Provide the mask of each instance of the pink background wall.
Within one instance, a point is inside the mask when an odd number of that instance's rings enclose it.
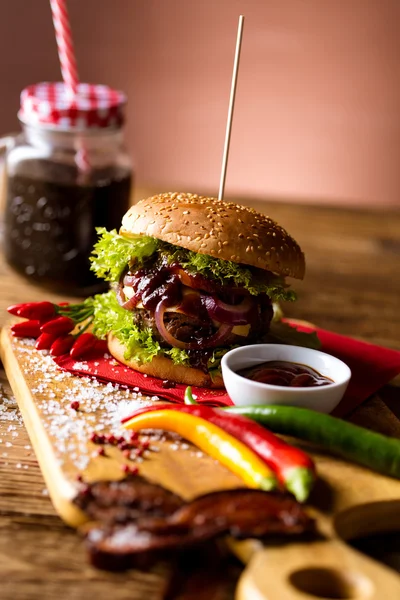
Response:
[[[396,0],[201,0],[69,0],[69,7],[82,80],[107,83],[125,90],[129,97],[128,143],[136,161],[138,185],[151,185],[161,190],[177,189],[217,194],[238,15],[244,13],[246,20],[226,192],[226,196],[242,195],[283,197],[343,203],[400,204],[400,2]],[[0,133],[17,129],[16,115],[20,90],[29,83],[60,78],[48,0],[0,0]]]

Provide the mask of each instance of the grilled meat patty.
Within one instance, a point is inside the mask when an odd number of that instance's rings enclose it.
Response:
[[[165,325],[169,333],[181,341],[186,342],[208,337],[214,333],[217,329],[210,320],[206,320],[201,316],[196,317],[174,312],[166,312],[164,318]],[[270,302],[260,302],[258,308],[258,319],[250,327],[247,336],[240,335],[233,333],[225,340],[223,346],[226,347],[238,343],[243,344],[244,340],[248,343],[261,342],[268,333],[273,314],[273,310]],[[136,308],[132,311],[134,322],[140,329],[147,328],[151,329],[153,337],[159,342],[161,347],[169,347],[160,334],[156,325],[153,311],[145,309]]]

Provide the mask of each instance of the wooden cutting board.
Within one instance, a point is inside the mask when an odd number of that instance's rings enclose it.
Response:
[[[309,510],[317,520],[319,537],[309,542],[290,542],[284,545],[264,544],[251,540],[239,543],[228,539],[229,546],[246,565],[237,588],[237,600],[294,600],[318,598],[342,598],[388,600],[400,598],[400,578],[392,570],[352,549],[343,540],[378,532],[400,530],[400,482],[371,472],[361,467],[324,455],[309,447],[316,460],[319,479],[310,500]],[[130,390],[123,390],[85,378],[79,378],[59,371],[49,356],[35,350],[32,340],[14,339],[6,326],[2,331],[0,353],[7,375],[16,397],[54,505],[62,519],[74,528],[85,522],[85,516],[72,502],[78,491],[77,475],[82,474],[85,481],[121,479],[125,476],[122,467],[129,462],[116,447],[107,449],[107,456],[99,456],[95,445],[89,439],[92,431],[121,434],[120,419],[140,403],[155,401]],[[187,499],[218,489],[228,489],[241,485],[239,478],[183,440],[162,437],[150,440],[150,449],[138,465],[140,473]],[[79,401],[79,410],[70,408],[73,401]]]

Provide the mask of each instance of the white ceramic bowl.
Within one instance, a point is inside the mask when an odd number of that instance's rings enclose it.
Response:
[[[257,344],[234,349],[225,354],[221,361],[222,373],[227,392],[235,405],[278,404],[309,408],[324,413],[329,413],[336,407],[346,391],[351,375],[349,367],[342,361],[328,354],[315,350],[296,346],[275,344]],[[332,379],[334,383],[324,386],[303,388],[299,387],[286,387],[257,382],[238,375],[236,371],[259,364],[268,361],[284,361],[306,365],[314,369],[320,374]]]

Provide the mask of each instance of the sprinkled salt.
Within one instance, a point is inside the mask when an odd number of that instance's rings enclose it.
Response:
[[[98,434],[102,431],[129,440],[129,432],[123,432],[121,428],[121,419],[127,416],[140,407],[151,404],[159,399],[156,395],[151,398],[142,395],[137,387],[133,390],[110,382],[106,384],[90,377],[77,377],[68,372],[59,369],[49,354],[35,351],[31,346],[35,345],[23,339],[12,341],[22,369],[31,387],[32,396],[41,416],[42,423],[51,440],[59,466],[72,465],[80,471],[84,470],[92,459],[93,446],[88,441],[93,430]],[[4,405],[0,402],[0,420],[10,421],[12,434],[16,428],[12,421],[21,423],[22,419],[16,405],[15,400],[4,409]],[[84,371],[89,365],[84,361],[74,363],[74,367]],[[79,411],[71,410],[71,404],[79,407]],[[136,462],[142,462],[139,456]]]

